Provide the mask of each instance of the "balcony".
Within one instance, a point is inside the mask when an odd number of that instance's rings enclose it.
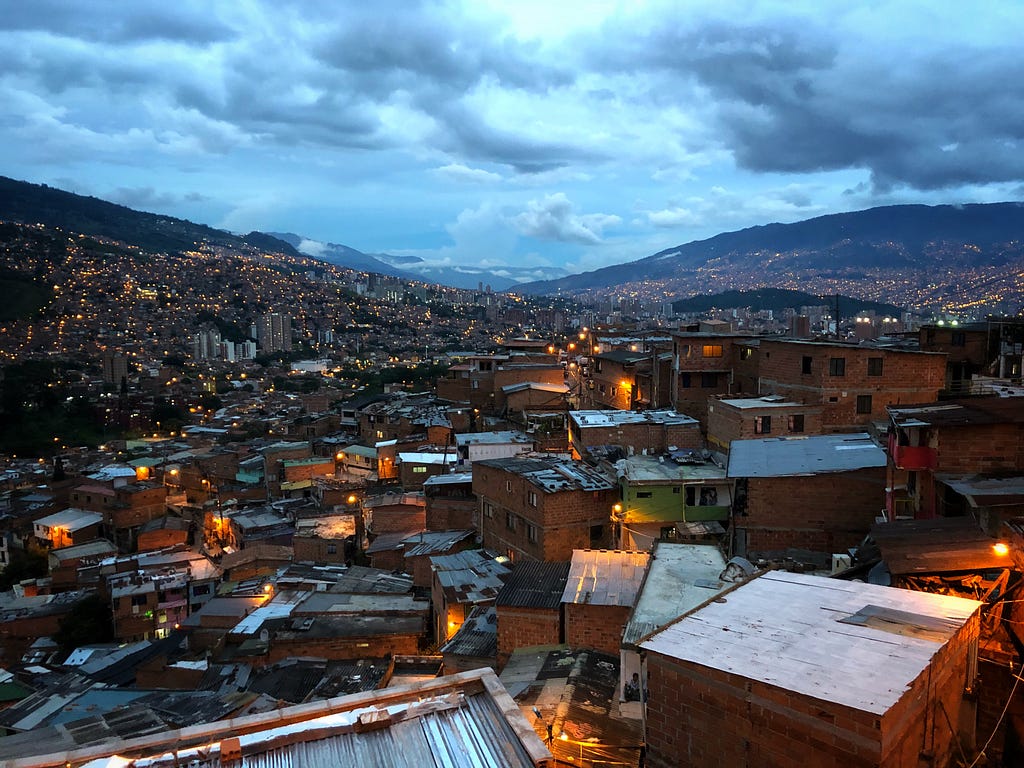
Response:
[[[908,446],[900,445],[891,438],[889,447],[893,462],[897,469],[913,471],[932,470],[936,468],[936,453],[933,448],[925,446]]]

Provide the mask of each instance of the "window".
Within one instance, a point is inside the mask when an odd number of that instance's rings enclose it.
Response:
[[[602,359],[595,359],[594,364],[594,369],[596,373],[602,373]]]
[[[489,519],[493,519],[494,513],[494,508],[492,504],[485,501],[483,504],[483,512],[485,517]]]
[[[833,357],[829,359],[829,376],[845,376],[845,357]]]
[[[791,433],[803,433],[804,429],[804,414],[795,414],[788,417],[788,431]]]
[[[723,356],[723,346],[719,344],[705,344],[702,348],[702,355],[706,358],[715,358]]]
[[[332,555],[337,553],[337,543],[328,543],[326,549],[327,554]]]
[[[636,495],[636,499],[647,499],[652,498],[653,492],[649,491],[638,491]]]
[[[961,331],[953,331],[951,335],[951,346],[960,347],[964,347],[966,344],[966,337],[965,332]]]
[[[685,388],[691,388],[691,373],[680,373],[680,387]]]
[[[812,363],[813,357],[804,355],[806,356],[802,356],[802,362],[801,373],[804,375],[810,375],[812,372]]]
[[[528,501],[530,506],[537,507],[538,505],[538,500],[537,493],[531,490],[528,495]]]
[[[192,592],[194,596],[201,596],[205,595],[210,594],[211,589],[211,585],[208,583],[204,584],[193,585]]]
[[[516,514],[507,511],[506,516],[506,528],[513,531],[516,530]]]
[[[688,358],[691,354],[691,346],[688,344],[683,344],[678,346],[678,356]]]
[[[739,356],[739,360],[747,360],[751,358],[753,354],[753,350],[749,347],[744,347],[740,349]]]
[[[471,389],[479,389],[479,381],[477,380],[472,380],[471,385]]]
[[[506,484],[506,490],[509,492],[513,491],[512,490],[512,481],[507,479]]]
[[[872,395],[858,395],[856,402],[856,412],[859,414],[870,414],[872,411]]]
[[[754,420],[754,430],[755,434],[771,434],[771,415],[763,415],[761,416],[756,416]]]
[[[417,474],[422,473],[426,473],[428,469],[424,466],[415,466],[412,468],[412,472]]]
[[[883,357],[868,357],[867,372],[868,376],[883,376]]]
[[[532,524],[527,523],[527,537],[530,542],[537,543],[539,539],[539,531],[537,526]]]
[[[593,545],[601,543],[604,535],[604,525],[594,525],[590,527],[590,536],[591,544]]]
[[[378,430],[377,429],[376,434],[377,439],[383,439],[384,437],[384,433],[382,430]]]
[[[677,494],[677,495],[681,493],[681,487],[675,485],[672,489],[673,494]]]
[[[718,384],[718,373],[701,373],[701,388],[716,388]]]

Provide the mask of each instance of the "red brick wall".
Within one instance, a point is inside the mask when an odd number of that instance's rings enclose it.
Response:
[[[479,505],[475,497],[458,498],[432,497],[428,496],[426,500],[425,520],[427,529],[433,531],[472,529],[476,527],[475,519]]]
[[[563,634],[561,609],[546,609],[498,606],[496,610],[497,624],[498,659],[499,668],[504,666],[515,649],[542,645],[556,645],[562,643]]]
[[[787,399],[810,404],[821,404],[823,408],[822,422],[824,431],[840,431],[887,418],[886,405],[934,402],[945,381],[946,356],[939,354],[838,345],[811,344],[780,340],[762,340],[760,347],[760,372],[761,394],[779,394]],[[829,375],[830,358],[845,358],[845,373],[842,377]],[[862,414],[856,412],[858,395],[871,395],[871,412]],[[882,376],[868,376],[868,358],[882,358]],[[804,356],[811,358],[811,374],[802,373]]]
[[[609,545],[611,538],[610,513],[619,496],[616,488],[597,492],[574,490],[546,493],[521,476],[498,468],[475,464],[473,470],[473,489],[481,504],[480,520],[484,546],[503,554],[511,550],[514,557],[532,560],[570,561],[573,549],[588,548],[601,548]],[[600,541],[591,541],[591,526],[603,526]],[[528,523],[537,527],[537,541],[530,541]],[[510,529],[507,524],[507,513],[515,515],[515,529]],[[530,492],[536,493],[537,507],[529,503]],[[494,511],[490,517],[486,513],[486,504]],[[506,485],[511,481],[511,491]]]
[[[335,464],[333,457],[325,458],[321,463],[286,466],[282,466],[283,481],[290,482],[295,482],[303,480],[310,480],[317,477],[334,476]]]
[[[649,767],[660,768],[679,766],[702,768],[856,768],[878,765],[881,735],[871,716],[830,703],[794,694],[739,676],[649,653],[647,657],[648,671],[647,739]]]
[[[821,407],[799,405],[790,407],[782,406],[770,406],[741,408],[719,401],[713,400],[708,403],[708,441],[714,447],[725,451],[733,440],[786,436],[794,434],[817,435],[822,433]],[[804,415],[803,432],[795,433],[789,431],[789,419],[790,415]],[[770,431],[762,434],[755,431],[756,419],[760,416],[771,416]]]
[[[142,552],[157,550],[173,546],[179,544],[184,544],[187,542],[188,530],[162,529],[139,533],[137,541],[137,551]]]
[[[568,604],[564,605],[566,643],[573,648],[591,648],[615,656],[619,654],[623,629],[629,618],[631,607],[584,604]]]
[[[734,518],[735,527],[746,531],[748,552],[782,550],[791,547],[824,552],[839,552],[860,542],[885,505],[885,467],[879,467],[841,473],[834,473],[805,477],[767,478],[749,478],[746,515]]]
[[[417,655],[420,651],[421,635],[389,635],[385,636],[321,638],[295,637],[283,638],[275,637],[272,641],[265,663],[269,665],[291,657],[312,657],[334,660],[360,659],[393,655]]]
[[[345,563],[345,542],[341,539],[328,539],[312,536],[294,536],[292,543],[295,561],[309,561],[321,563]],[[334,552],[328,551],[333,546]]]
[[[399,549],[397,550],[390,550],[374,553],[369,555],[371,567],[386,570],[404,572],[405,566],[404,550]]]
[[[671,444],[681,450],[701,450],[704,446],[699,423],[666,426],[661,424],[643,422],[645,423],[627,424],[606,428],[588,427],[584,429],[578,429],[573,425],[573,438],[580,443],[575,447],[581,455],[584,448],[605,445],[615,445],[632,446],[638,454],[645,450],[649,453],[663,453]]]
[[[372,508],[372,522],[370,528],[374,534],[390,533],[417,530],[424,530],[426,517],[425,506],[409,504],[396,504]]]
[[[956,473],[983,473],[1004,470],[1017,470],[1024,465],[1024,432],[1020,424],[993,424],[980,426],[949,427],[931,430],[932,434],[929,444],[936,449],[937,471]]]

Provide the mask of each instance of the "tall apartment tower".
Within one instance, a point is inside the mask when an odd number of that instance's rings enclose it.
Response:
[[[127,377],[129,373],[129,366],[127,357],[119,352],[105,352],[102,358],[102,378],[105,383],[120,385],[123,378]]]
[[[287,351],[291,351],[292,347],[291,317],[287,315],[278,313],[271,313],[259,317],[256,324],[257,338],[261,352]]]

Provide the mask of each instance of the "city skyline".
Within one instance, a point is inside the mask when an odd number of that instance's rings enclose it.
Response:
[[[371,10],[257,3],[217,10],[202,5],[90,4],[89,9],[43,3],[15,7],[0,24],[5,64],[0,90],[9,107],[0,129],[3,174],[235,231],[286,231],[363,250],[417,256],[436,264],[484,266],[499,274],[503,265],[565,267],[570,273],[641,258],[666,247],[749,226],[894,203],[963,203],[1018,199],[1024,170],[1015,150],[1021,133],[1012,108],[1020,81],[1012,37],[1023,11],[1010,4],[987,4],[983,13],[901,2],[820,12],[813,4],[734,3],[690,5],[493,3],[397,5]]]

